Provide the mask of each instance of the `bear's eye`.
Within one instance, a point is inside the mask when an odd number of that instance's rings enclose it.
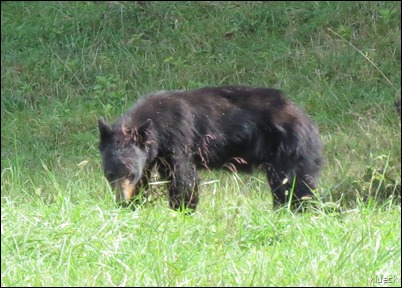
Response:
[[[106,173],[105,177],[110,181],[113,181],[111,180],[115,179],[115,175],[112,173]]]
[[[134,182],[135,178],[135,174],[131,174],[127,177],[130,182]]]

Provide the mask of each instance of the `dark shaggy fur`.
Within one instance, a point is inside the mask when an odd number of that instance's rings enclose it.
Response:
[[[170,181],[168,185],[170,208],[177,209],[183,207],[194,209],[198,202],[198,185],[197,168],[227,168],[233,171],[251,171],[253,167],[263,169],[266,173],[274,198],[274,204],[285,204],[289,200],[291,188],[294,184],[293,200],[298,201],[304,197],[314,196],[311,190],[315,189],[322,160],[320,138],[316,127],[307,115],[284,97],[281,91],[275,89],[244,87],[219,87],[217,88],[204,88],[187,91],[160,91],[144,97],[112,126],[107,125],[103,118],[99,119],[100,147],[105,175],[116,191],[117,201],[128,204],[139,192],[141,187],[146,188],[151,169],[156,167],[161,177]]]

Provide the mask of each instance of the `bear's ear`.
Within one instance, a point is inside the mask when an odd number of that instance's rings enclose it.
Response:
[[[148,139],[149,131],[152,129],[153,123],[151,119],[148,119],[140,125],[137,129],[138,137],[139,135],[139,140],[140,144],[145,144],[145,143]]]
[[[98,119],[98,124],[100,135],[100,139],[101,143],[102,143],[109,139],[111,136],[113,132],[112,129],[109,124],[106,123],[103,117],[102,117]]]

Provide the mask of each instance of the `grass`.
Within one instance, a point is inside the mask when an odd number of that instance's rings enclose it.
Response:
[[[400,206],[401,160],[400,119],[395,110],[394,98],[400,96],[400,2],[233,2],[135,2],[114,1],[106,2],[1,2],[1,191],[1,286],[118,286],[213,286],[372,286],[381,285],[400,286],[401,265],[400,250],[401,213]],[[323,195],[324,208],[304,214],[293,214],[287,210],[272,211],[271,199],[263,174],[235,175],[223,173],[202,173],[203,184],[199,210],[190,218],[170,210],[165,197],[157,197],[135,212],[117,208],[101,170],[96,119],[102,115],[111,121],[129,108],[138,96],[158,89],[184,89],[223,84],[261,85],[280,88],[308,112],[319,126],[325,148],[325,166],[321,176],[319,192]],[[377,283],[384,277],[394,277],[397,281]]]
[[[2,281],[4,286],[15,286],[23,284],[31,286],[74,286],[78,285],[93,286],[118,285],[143,286],[214,286],[249,286],[276,285],[295,286],[370,285],[371,278],[377,275],[400,276],[400,221],[396,221],[400,215],[400,210],[388,207],[371,208],[360,205],[358,209],[340,213],[293,214],[285,210],[273,212],[264,194],[247,190],[234,194],[233,176],[222,175],[219,183],[209,184],[221,189],[218,193],[203,193],[199,211],[190,217],[168,209],[166,200],[161,199],[134,212],[127,209],[117,209],[109,196],[99,199],[92,199],[83,194],[90,189],[84,181],[72,183],[68,181],[66,187],[58,187],[59,194],[49,204],[30,196],[30,203],[21,204],[7,196],[3,199],[2,222]],[[46,180],[57,186],[50,174]],[[96,178],[90,184],[95,185]],[[245,186],[253,185],[252,181]]]

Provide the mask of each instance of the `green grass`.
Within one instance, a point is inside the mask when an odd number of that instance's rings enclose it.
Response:
[[[372,277],[396,277],[398,282],[385,285],[400,286],[401,264],[401,213],[400,206],[401,160],[400,119],[395,110],[394,97],[400,97],[401,61],[400,2],[210,2],[111,2],[1,2],[1,219],[1,286],[107,286],[174,286],[269,286],[377,286]],[[195,215],[188,217],[168,209],[166,196],[154,199],[135,212],[117,208],[102,172],[98,144],[97,117],[104,116],[111,121],[132,106],[138,96],[158,89],[187,89],[220,84],[246,84],[280,88],[308,112],[319,126],[325,148],[325,164],[318,191],[323,195],[323,208],[303,214],[293,214],[285,209],[274,212],[266,182],[262,174],[238,175],[217,172],[201,174],[203,181],[200,203]]]
[[[2,284],[6,286],[28,285],[37,286],[49,285],[74,286],[80,285],[91,286],[119,285],[150,286],[232,286],[239,285],[243,286],[282,285],[287,286],[370,285],[371,278],[377,275],[400,276],[400,209],[381,207],[374,210],[362,205],[357,209],[338,213],[291,214],[286,209],[273,213],[264,193],[253,192],[257,188],[252,178],[244,184],[248,189],[236,190],[234,176],[221,175],[218,183],[205,185],[199,210],[191,217],[169,210],[166,199],[160,199],[134,212],[127,209],[117,209],[108,195],[102,199],[85,195],[97,183],[97,179],[82,180],[72,179],[66,181],[65,186],[60,187],[50,172],[43,181],[54,187],[54,198],[41,200],[23,191],[21,197],[28,198],[30,202],[21,204],[21,199],[3,198],[2,217]]]

